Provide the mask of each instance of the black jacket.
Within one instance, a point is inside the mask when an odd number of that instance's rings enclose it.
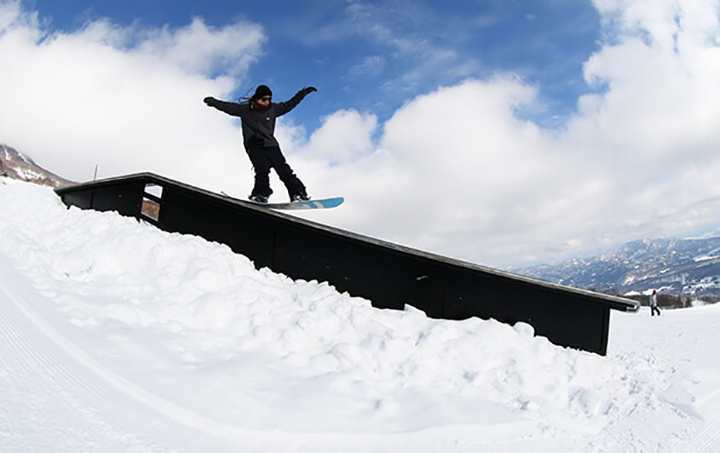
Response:
[[[254,148],[280,146],[274,136],[274,131],[277,117],[284,115],[293,109],[303,100],[305,96],[311,92],[309,88],[305,88],[296,93],[290,100],[278,103],[271,102],[267,110],[262,111],[254,109],[249,101],[238,103],[221,101],[211,97],[204,99],[206,104],[226,113],[232,116],[240,117],[242,121],[242,128],[244,140],[244,145],[246,149]]]

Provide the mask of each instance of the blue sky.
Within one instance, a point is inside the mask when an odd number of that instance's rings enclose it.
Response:
[[[209,27],[223,27],[240,20],[260,24],[266,37],[261,61],[250,69],[233,95],[239,96],[258,83],[266,83],[288,96],[304,84],[313,84],[322,89],[321,96],[297,115],[310,126],[317,126],[320,117],[340,109],[351,108],[373,112],[385,120],[400,106],[417,95],[470,78],[484,78],[498,71],[511,72],[539,87],[544,104],[543,110],[524,113],[547,126],[556,125],[574,109],[579,95],[589,90],[582,77],[582,64],[599,45],[599,14],[590,3],[573,0],[475,1],[459,0],[436,2],[406,0],[390,1],[184,1],[121,1],[34,0],[33,4],[55,29],[71,31],[90,21],[106,18],[121,26],[162,27],[178,28],[188,25],[193,17],[201,17]]]
[[[307,84],[319,88],[279,122],[276,134],[288,160],[314,197],[342,195],[347,199],[342,208],[303,216],[358,233],[473,262],[502,267],[593,255],[639,238],[720,236],[720,65],[720,0],[639,0],[465,1],[305,2],[0,0],[0,100],[0,142],[20,150],[48,169],[77,182],[91,179],[97,165],[100,178],[149,171],[190,184],[244,198],[252,188],[252,170],[243,149],[239,121],[203,105],[205,95],[234,100],[262,82],[273,87],[276,100],[288,98]],[[274,202],[286,198],[278,179],[273,180]]]

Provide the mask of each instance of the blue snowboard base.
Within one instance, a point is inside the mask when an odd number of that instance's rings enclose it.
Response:
[[[313,200],[277,203],[260,203],[249,200],[243,200],[257,206],[273,209],[286,210],[326,209],[333,208],[341,205],[344,201],[344,197],[332,197],[334,198],[329,198]],[[221,195],[231,198],[233,198],[225,192],[221,191]]]
[[[255,205],[272,209],[287,210],[323,209],[334,208],[341,205],[344,201],[344,197],[336,197],[332,198],[320,199],[314,200],[278,203],[264,203],[250,202]]]

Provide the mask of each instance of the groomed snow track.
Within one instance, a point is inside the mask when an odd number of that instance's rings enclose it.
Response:
[[[492,318],[507,323],[525,322],[533,326],[537,335],[546,336],[552,343],[605,355],[607,350],[610,310],[635,311],[639,307],[635,301],[558,285],[412,249],[330,227],[214,193],[149,173],[143,173],[70,186],[56,190],[66,205],[87,209],[111,210],[146,221],[166,231],[198,235],[208,240],[223,243],[254,261],[257,268],[267,267],[296,279],[327,281],[340,291],[369,299],[378,308],[402,309],[406,303],[424,311],[431,317],[449,319],[464,319],[475,316],[486,319]]]

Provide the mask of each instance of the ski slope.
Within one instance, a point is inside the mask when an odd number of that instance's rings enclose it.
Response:
[[[294,281],[265,269],[256,270],[250,261],[224,246],[192,236],[167,233],[117,214],[67,209],[51,189],[0,178],[0,451],[89,452],[337,452],[398,451],[431,452],[630,451],[720,452],[720,366],[715,358],[720,344],[720,306],[696,307],[651,318],[647,309],[635,314],[612,312],[608,357],[553,346],[526,324],[510,326],[490,320],[449,321],[430,319],[410,306],[404,311],[375,309],[365,300],[338,293],[327,283]]]

